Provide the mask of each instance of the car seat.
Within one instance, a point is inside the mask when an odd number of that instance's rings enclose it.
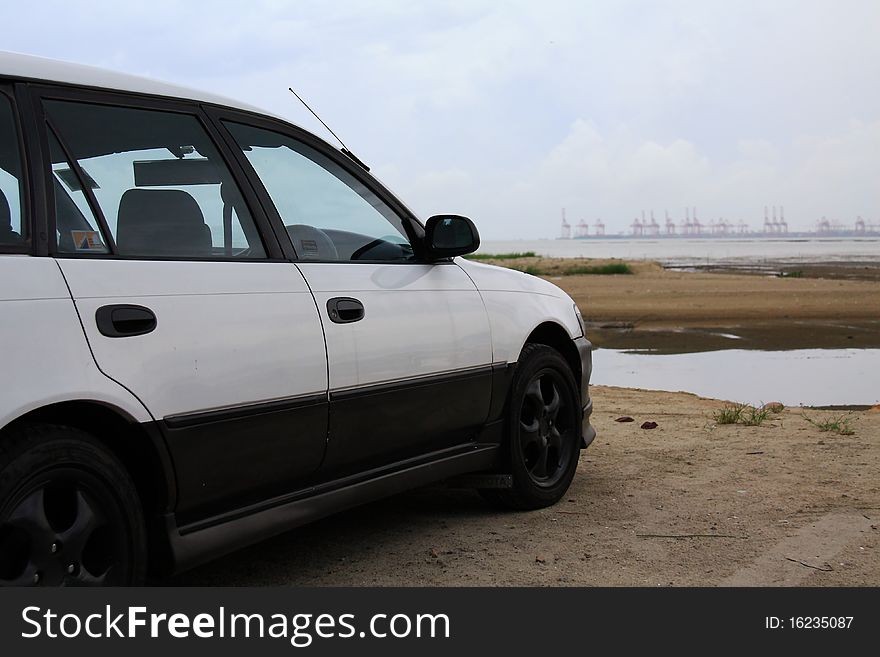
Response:
[[[0,190],[0,244],[18,244],[21,240],[21,236],[16,232],[12,228],[10,207],[4,193]]]
[[[162,190],[133,188],[126,191],[120,200],[117,222],[117,247],[120,255],[143,256],[176,256],[209,257],[213,255],[211,230],[205,222],[203,214],[196,200],[187,192],[180,190]]]
[[[299,259],[306,260],[329,260],[334,261],[339,259],[337,248],[331,238],[323,231],[313,226],[300,224],[285,226]]]

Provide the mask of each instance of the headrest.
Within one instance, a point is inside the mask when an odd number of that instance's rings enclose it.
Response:
[[[212,241],[210,229],[205,223],[203,214],[196,200],[189,194],[181,190],[134,189],[125,192],[120,200],[117,221],[117,247],[121,255],[152,256],[187,256],[204,257],[212,255]]]
[[[323,231],[310,225],[296,224],[285,226],[299,259],[306,260],[338,260],[338,252],[333,240]]]
[[[12,228],[10,207],[4,193],[0,190],[0,242],[8,244],[11,243],[16,243],[20,241],[20,236],[14,232]]]

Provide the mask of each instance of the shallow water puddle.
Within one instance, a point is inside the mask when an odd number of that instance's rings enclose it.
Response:
[[[735,349],[681,354],[659,354],[645,350],[627,350],[597,349],[593,354],[593,383],[599,385],[691,392],[702,396],[754,404],[777,401],[789,406],[806,405],[872,405],[880,402],[880,349],[810,349],[779,351],[767,351]]]

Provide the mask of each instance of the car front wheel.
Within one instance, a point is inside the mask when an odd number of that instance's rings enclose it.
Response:
[[[512,479],[512,488],[484,491],[484,495],[492,501],[517,509],[539,509],[554,504],[565,494],[574,476],[580,454],[580,413],[576,383],[567,362],[557,351],[545,345],[530,344],[523,348],[511,386],[506,424],[506,459]]]

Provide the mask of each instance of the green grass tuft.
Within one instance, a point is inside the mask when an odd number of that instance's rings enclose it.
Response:
[[[610,263],[596,266],[574,264],[568,268],[566,265],[549,267],[517,263],[504,265],[510,268],[537,276],[601,275],[633,274],[635,272],[628,263]],[[534,251],[516,252],[493,254],[470,254],[463,257],[473,260],[496,262],[534,258],[539,257]]]
[[[612,263],[598,266],[577,266],[566,269],[560,272],[563,275],[614,275],[621,274],[628,275],[634,273],[631,267],[625,263]]]
[[[769,409],[759,408],[748,406],[743,413],[742,424],[746,426],[759,426],[769,417],[771,413]]]
[[[724,425],[741,424],[745,426],[760,426],[763,422],[769,418],[771,414],[771,410],[744,404],[728,404],[713,413],[713,418],[717,424]]]
[[[823,432],[832,432],[841,435],[854,435],[855,431],[852,426],[853,417],[846,415],[840,415],[817,420],[803,414],[804,419],[809,423]]]
[[[733,404],[731,405],[727,405],[713,413],[713,418],[717,424],[727,425],[728,424],[736,424],[740,422],[746,405],[742,404]]]

